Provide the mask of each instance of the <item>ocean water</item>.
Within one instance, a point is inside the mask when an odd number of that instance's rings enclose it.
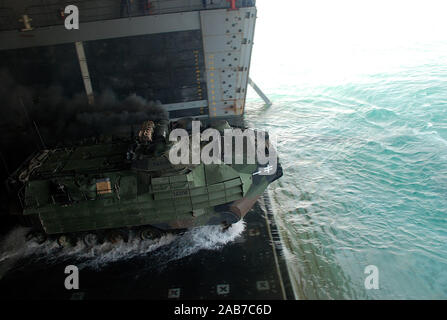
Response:
[[[248,121],[255,127],[265,128],[277,136],[277,146],[285,174],[271,189],[286,249],[290,272],[295,281],[298,298],[321,299],[447,299],[447,39],[423,39],[393,43],[363,41],[345,42],[336,47],[327,37],[328,44],[312,47],[309,41],[304,41],[297,46],[283,45],[284,49],[273,53],[281,44],[263,36],[269,25],[258,18],[257,43],[253,56],[252,77],[274,103],[266,108],[254,92],[250,90],[246,111]],[[379,274],[379,289],[366,290],[364,283],[366,278],[365,267],[370,265],[378,266]]]

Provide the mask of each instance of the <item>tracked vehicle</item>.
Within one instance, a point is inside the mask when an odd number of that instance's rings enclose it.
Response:
[[[175,143],[169,141],[169,132],[175,127],[191,127],[188,121],[172,123],[165,121],[154,122],[146,121],[135,138],[110,138],[83,142],[78,145],[41,151],[31,156],[8,180],[11,192],[15,192],[17,201],[11,205],[15,211],[33,230],[29,237],[43,243],[47,237],[55,239],[64,246],[82,239],[87,245],[106,240],[113,242],[127,239],[129,231],[137,232],[142,239],[156,238],[167,232],[174,232],[197,226],[218,225],[227,228],[244,217],[270,184],[283,174],[280,166],[269,175],[259,173],[266,167],[258,164],[172,164],[168,153]],[[225,120],[207,126],[218,129],[222,135],[225,129],[232,129]]]

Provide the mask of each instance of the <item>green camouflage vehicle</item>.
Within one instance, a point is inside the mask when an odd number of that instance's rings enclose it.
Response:
[[[187,122],[170,123],[166,121],[153,122],[148,120],[135,138],[109,138],[98,141],[84,142],[74,146],[41,151],[31,156],[8,180],[11,191],[18,195],[16,203],[10,206],[34,229],[28,236],[42,243],[48,236],[58,241],[62,245],[67,245],[81,239],[89,246],[105,240],[113,242],[127,239],[129,231],[137,232],[142,239],[152,239],[169,232],[205,225],[221,225],[225,228],[242,219],[272,182],[283,175],[279,163],[276,172],[270,175],[260,175],[258,171],[264,167],[257,164],[245,164],[233,165],[221,164],[173,165],[168,158],[169,150],[173,144],[168,137],[173,127],[185,127]],[[223,128],[230,128],[227,122],[220,122],[214,125],[221,133]]]

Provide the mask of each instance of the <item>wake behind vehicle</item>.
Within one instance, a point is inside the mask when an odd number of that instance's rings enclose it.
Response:
[[[29,237],[43,243],[47,237],[57,240],[62,245],[68,245],[82,239],[88,246],[105,240],[113,242],[127,239],[130,231],[137,232],[142,239],[158,238],[166,232],[172,232],[198,226],[217,225],[227,228],[243,218],[271,183],[283,175],[280,165],[271,175],[258,174],[263,167],[259,163],[249,164],[172,164],[168,154],[174,143],[169,140],[169,133],[175,127],[189,129],[189,121],[180,121],[174,124],[162,120],[157,122],[145,121],[136,137],[95,139],[73,146],[40,151],[30,157],[8,180],[9,188],[16,200],[11,203],[11,210],[33,229]],[[225,129],[232,129],[225,120],[207,126],[218,129],[222,135]]]

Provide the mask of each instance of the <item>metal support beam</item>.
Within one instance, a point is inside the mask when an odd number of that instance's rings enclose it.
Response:
[[[249,76],[249,80],[248,80],[250,85],[256,92],[264,101],[267,104],[265,105],[271,106],[272,104],[272,103],[268,98],[262,91],[253,81]]]
[[[208,101],[206,100],[200,100],[198,101],[194,101],[177,103],[169,104],[164,104],[163,107],[166,111],[172,111],[189,109],[198,108],[204,108],[208,106]]]
[[[4,50],[31,47],[45,46],[82,41],[98,40],[141,35],[196,30],[200,29],[200,24],[199,11],[146,16],[81,23],[79,30],[66,30],[63,25],[45,27],[37,28],[31,31],[23,32],[15,30],[0,32],[0,50]]]
[[[94,98],[92,86],[90,76],[89,74],[87,62],[84,50],[83,43],[83,42],[78,41],[80,42],[75,42],[75,45],[78,58],[82,76],[85,89],[89,104],[92,105],[94,104]]]

